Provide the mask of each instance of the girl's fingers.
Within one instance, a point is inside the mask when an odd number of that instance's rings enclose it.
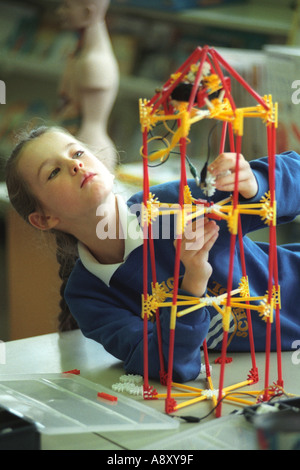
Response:
[[[209,165],[208,169],[216,179],[215,185],[218,190],[232,192],[235,188],[236,171],[237,153],[226,153],[220,154],[211,165]],[[258,187],[256,179],[249,163],[242,154],[239,154],[238,165],[238,190],[241,195],[247,199],[254,197],[257,193]]]
[[[236,155],[235,153],[231,153],[227,152],[229,153],[223,153],[218,156],[208,167],[208,170],[212,175],[216,176],[220,173],[225,172],[229,170],[231,171],[235,168],[236,160]]]
[[[219,226],[218,229],[214,231],[209,239],[209,240],[206,241],[203,247],[204,250],[208,252],[211,250],[219,235]]]
[[[208,170],[213,176],[218,177],[219,174],[225,173],[228,171],[235,172],[236,168],[237,154],[232,152],[229,152],[220,154],[208,167]],[[243,169],[245,166],[249,166],[249,163],[247,162],[242,154],[239,154],[239,159],[238,163],[239,171]]]
[[[218,233],[219,229],[218,225],[213,221],[209,220],[205,218],[202,226],[197,228],[199,229],[194,231],[192,229],[196,227],[190,226],[192,230],[186,230],[183,236],[182,241],[182,251],[186,251],[195,252],[202,250],[208,251],[214,242],[216,233]],[[210,244],[210,242],[213,238],[213,240]]]
[[[236,172],[232,172],[229,174],[222,175],[216,178],[216,188],[220,190],[228,191],[232,191],[234,188],[235,184]],[[247,182],[249,178],[249,175],[247,171],[243,170],[239,170],[238,179],[239,188],[243,182]]]

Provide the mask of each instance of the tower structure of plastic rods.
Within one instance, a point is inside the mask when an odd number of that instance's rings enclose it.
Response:
[[[255,311],[266,325],[265,364],[264,386],[262,400],[268,401],[272,392],[269,382],[271,339],[271,323],[276,321],[277,366],[278,378],[275,386],[283,387],[281,359],[280,316],[280,288],[278,281],[276,227],[275,159],[277,116],[277,105],[272,103],[271,95],[262,97],[254,91],[246,81],[212,48],[206,46],[197,48],[154,96],[151,100],[139,100],[140,118],[143,140],[141,152],[143,162],[143,192],[142,221],[144,234],[142,315],[144,323],[144,399],[165,398],[165,411],[170,414],[182,407],[211,398],[216,409],[216,417],[221,416],[221,408],[224,395],[231,401],[247,404],[254,403],[234,396],[233,390],[258,382],[258,370],[256,364],[251,312]],[[165,159],[175,147],[179,148],[181,169],[178,202],[175,209],[178,234],[182,233],[187,222],[202,215],[208,217],[226,220],[230,234],[228,282],[226,294],[214,298],[206,296],[202,298],[192,297],[181,297],[178,292],[181,240],[180,235],[177,241],[174,266],[174,291],[168,294],[156,279],[155,256],[152,229],[152,222],[155,217],[170,214],[171,206],[156,199],[149,191],[148,162]],[[214,392],[210,371],[206,339],[203,344],[206,378],[210,388],[210,392],[180,384],[173,383],[172,378],[176,318],[185,315],[206,305],[212,305],[222,317],[223,336],[220,360],[220,368],[218,396]],[[193,198],[187,184],[186,165],[186,148],[191,125],[205,119],[215,119],[222,122],[222,131],[219,152],[223,153],[227,134],[229,139],[230,151],[237,154],[235,173],[236,177],[234,190],[231,196],[217,204],[200,202]],[[269,170],[269,191],[258,204],[238,204],[238,184],[239,160],[245,118],[259,118],[266,124]],[[269,278],[266,292],[260,297],[251,297],[245,263],[240,214],[259,214],[269,227]],[[247,315],[249,334],[249,342],[252,366],[246,380],[228,387],[224,387],[224,381],[228,336],[231,312],[234,307],[245,308]],[[166,394],[159,394],[149,385],[148,370],[148,319],[155,315],[158,336],[161,383],[167,386]],[[157,150],[148,155],[149,132],[158,124],[176,120],[177,130],[171,131],[172,137],[162,150]],[[159,309],[163,306],[171,306],[168,365],[166,371],[164,365],[159,316]],[[231,93],[230,80],[235,79],[256,100],[253,107],[237,108]],[[239,242],[242,273],[242,278],[238,289],[232,290],[235,244]],[[177,86],[183,83],[189,83],[189,99],[174,102],[173,94]],[[152,278],[152,292],[148,293],[148,250],[150,254]],[[188,398],[179,404],[175,401],[176,397]],[[183,393],[173,393],[174,387],[183,389]],[[179,304],[182,308],[178,311]]]

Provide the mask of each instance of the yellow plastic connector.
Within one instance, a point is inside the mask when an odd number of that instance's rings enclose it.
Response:
[[[149,193],[149,197],[147,203],[148,225],[149,224],[150,224],[158,217],[159,213],[159,201],[157,197],[156,197],[151,193]]]
[[[275,227],[276,223],[276,201],[274,201],[273,205],[271,205],[270,196],[270,192],[267,192],[261,199],[262,206],[261,209],[261,215],[262,221],[263,219],[268,226],[272,223]]]
[[[238,209],[232,209],[228,215],[227,223],[228,225],[228,230],[229,230],[231,234],[236,235],[238,232],[238,217],[239,213]]]
[[[224,306],[223,310],[222,319],[223,330],[228,333],[230,325],[231,307],[229,306]]]
[[[182,73],[179,72],[171,74],[170,79],[171,77],[171,82],[175,82],[181,75],[181,74]]]
[[[263,98],[269,108],[269,110],[265,112],[265,121],[268,125],[272,123],[274,123],[276,128],[278,127],[278,103],[273,103],[272,99],[272,95],[265,95]]]
[[[148,226],[149,222],[149,219],[148,210],[146,206],[145,206],[143,202],[141,205],[141,220],[142,228],[145,224],[145,222]]]
[[[189,134],[191,125],[190,120],[190,113],[187,111],[185,103],[180,103],[179,107],[181,123],[179,128],[177,132],[178,132],[179,139],[180,138],[187,137]],[[175,134],[173,139],[176,140],[175,136],[177,135]]]
[[[240,296],[243,297],[250,297],[250,291],[249,287],[248,276],[243,276],[241,279],[239,286],[240,290]]]
[[[177,237],[179,237],[183,234],[186,222],[185,211],[185,209],[183,208],[178,210],[176,220],[176,233]]]
[[[192,204],[193,200],[193,198],[191,192],[191,191],[188,185],[185,185],[184,190],[184,203],[187,204]]]
[[[186,75],[185,74],[184,80],[191,83],[194,83],[195,78],[199,68],[199,64],[191,64],[190,69]]]
[[[142,227],[145,223],[149,226],[159,215],[159,200],[151,193],[149,193],[149,196],[147,202],[147,207],[143,203],[141,206],[141,215]]]
[[[270,302],[268,302],[268,296],[265,296],[263,300],[260,302],[259,311],[259,315],[262,319],[262,320],[266,322],[269,321],[272,323],[273,321],[273,312],[274,302],[272,298]]]
[[[160,303],[164,302],[167,296],[166,294],[167,294],[166,290],[163,284],[160,284],[156,282],[153,286],[153,282],[152,284],[152,293],[154,300],[155,298],[157,302]]]
[[[155,314],[158,307],[158,303],[156,299],[151,295],[147,294],[147,295],[146,299],[142,293],[142,319],[144,319],[145,315],[147,316],[148,320],[152,320],[152,319]]]
[[[153,128],[156,123],[157,120],[155,115],[153,114],[152,113],[152,109],[153,107],[148,105],[148,100],[144,99],[139,99],[139,113],[140,117],[141,131],[144,132],[145,130],[149,131]]]
[[[213,93],[217,91],[222,88],[222,83],[220,79],[217,74],[212,74],[208,76],[207,76],[203,79],[203,83],[209,94]]]
[[[243,136],[244,130],[244,112],[242,108],[237,108],[235,111],[235,117],[233,121],[233,129],[236,135],[241,136]]]
[[[274,305],[278,305],[280,309],[281,307],[281,297],[280,286],[278,286],[278,290],[275,285],[273,285],[272,290],[272,297],[274,304]],[[267,294],[268,296],[268,292],[267,290]]]
[[[231,121],[232,119],[232,111],[230,103],[228,99],[227,98],[223,98],[222,102],[219,98],[215,98],[210,101],[207,100],[206,103],[209,109],[210,117],[212,119],[217,119],[225,121]]]
[[[275,305],[278,305],[281,310],[281,293],[280,286],[279,284],[278,289],[276,289],[276,286],[273,286],[273,297]]]

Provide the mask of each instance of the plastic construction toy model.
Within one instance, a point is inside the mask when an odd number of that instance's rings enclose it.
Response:
[[[280,288],[278,284],[276,237],[275,162],[275,145],[277,121],[277,105],[273,103],[271,95],[260,97],[249,85],[212,47],[198,47],[150,100],[139,100],[140,120],[143,139],[141,154],[143,161],[143,198],[142,221],[144,233],[144,257],[143,264],[144,290],[142,298],[142,316],[144,320],[144,399],[165,398],[165,412],[171,413],[183,407],[209,398],[213,400],[217,418],[221,415],[222,400],[226,399],[239,403],[250,404],[254,403],[240,398],[232,391],[258,382],[258,370],[256,364],[253,334],[251,320],[251,311],[257,312],[266,324],[266,341],[265,382],[263,391],[250,393],[257,397],[263,393],[262,400],[267,401],[283,387],[281,364],[280,311]],[[226,220],[230,236],[230,250],[227,292],[219,297],[185,297],[178,295],[178,286],[181,240],[180,236],[188,222],[200,216]],[[206,340],[203,345],[207,383],[211,389],[203,390],[173,383],[172,378],[174,343],[176,318],[208,305],[213,306],[222,317],[223,339],[220,360],[220,373],[218,390],[214,390],[211,377]],[[193,198],[187,183],[186,160],[191,168],[186,152],[190,127],[204,119],[212,119],[222,123],[220,153],[224,152],[225,142],[228,135],[231,152],[237,153],[235,187],[231,196],[217,204]],[[258,204],[238,204],[238,166],[245,118],[259,118],[266,125],[269,168],[269,191]],[[267,291],[259,297],[251,297],[244,256],[240,214],[259,214],[269,227],[269,277]],[[249,336],[252,367],[246,380],[224,389],[224,377],[230,316],[233,306],[246,309],[249,326]],[[176,212],[178,237],[174,265],[174,288],[172,293],[165,292],[164,287],[156,282],[154,249],[152,227],[154,218]],[[168,370],[164,370],[161,344],[159,348],[161,383],[167,386],[166,394],[159,394],[149,385],[148,366],[147,322],[154,315],[156,320],[159,342],[161,343],[159,310],[161,306],[171,306]],[[149,190],[149,162],[157,161],[163,164],[172,153],[179,153],[181,169],[178,202],[175,207],[159,201]],[[275,386],[269,386],[271,327],[272,321],[276,321],[277,361],[278,378]],[[255,106],[238,108],[231,94],[231,79],[235,79],[255,99]],[[238,290],[232,290],[235,242],[240,244],[242,276]],[[201,173],[201,183],[205,195],[211,195],[214,190],[214,181],[204,168]],[[148,292],[148,250],[150,250],[152,273],[152,292]],[[166,136],[153,137],[153,129],[160,123],[167,129]],[[161,149],[150,152],[149,145],[162,142]],[[173,393],[174,387],[184,389],[183,393]],[[177,404],[174,397],[187,398]],[[178,310],[178,305],[185,308]],[[225,77],[222,70],[229,75]]]

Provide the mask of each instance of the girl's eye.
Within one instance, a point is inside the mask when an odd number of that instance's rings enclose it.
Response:
[[[55,168],[50,174],[48,178],[48,180],[50,180],[58,174],[60,170],[60,168]]]
[[[72,158],[80,158],[83,154],[85,152],[81,151],[77,151],[77,153],[76,151]]]

